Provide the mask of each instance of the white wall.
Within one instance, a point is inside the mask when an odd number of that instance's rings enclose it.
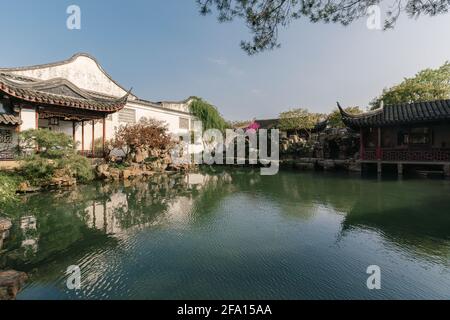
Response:
[[[191,120],[196,118],[194,116],[184,113],[174,111],[170,110],[166,110],[141,104],[134,102],[128,102],[125,108],[130,108],[136,110],[136,121],[138,121],[142,118],[152,118],[163,122],[168,125],[169,132],[177,136],[190,132],[188,129],[179,129],[179,121],[180,117],[188,119],[190,124]],[[114,134],[114,131],[118,129],[121,125],[125,125],[125,123],[120,123],[118,113],[114,113],[112,121],[106,121],[110,123],[107,126],[107,136],[111,138]]]
[[[121,97],[125,95],[127,92],[112,81],[97,64],[94,60],[87,56],[80,55],[75,57],[68,63],[55,66],[50,66],[25,70],[12,71],[15,74],[26,76],[43,80],[47,80],[57,78],[65,78],[80,88],[87,90],[93,90],[108,95]]]
[[[24,131],[30,129],[36,129],[36,111],[33,109],[28,109],[22,108],[20,114],[20,116],[22,123],[20,127],[20,131]]]

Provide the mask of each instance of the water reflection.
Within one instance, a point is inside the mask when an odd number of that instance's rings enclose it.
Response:
[[[97,246],[112,245],[130,232],[157,225],[173,225],[179,227],[196,220],[192,215],[192,208],[196,205],[204,208],[211,207],[225,194],[231,180],[227,172],[214,175],[194,173],[185,175],[159,175],[147,180],[136,180],[120,184],[95,184],[87,186],[80,186],[69,190],[28,196],[23,198],[19,206],[7,208],[8,212],[16,212],[17,216],[0,260],[0,268],[12,267],[27,271],[42,265],[50,259],[55,263],[61,256],[67,257],[67,253],[76,252],[79,256]]]
[[[220,266],[214,266],[214,277],[224,277],[230,270],[224,270],[244,257],[263,250],[260,267],[274,268],[269,275],[285,268],[325,268],[321,265],[308,266],[312,262],[296,256],[300,247],[310,255],[322,255],[331,271],[336,273],[340,267],[333,264],[333,260],[348,258],[358,260],[364,252],[347,251],[336,246],[336,242],[351,243],[355,246],[375,238],[378,251],[395,252],[413,259],[431,259],[441,267],[449,267],[450,245],[450,183],[446,181],[380,181],[348,176],[283,172],[275,176],[260,176],[259,170],[211,170],[185,175],[158,175],[145,180],[137,180],[123,184],[94,184],[63,191],[25,196],[17,207],[5,208],[16,215],[12,228],[3,242],[3,250],[0,256],[0,268],[12,268],[30,272],[34,283],[54,282],[63,278],[66,267],[75,261],[88,270],[85,281],[97,290],[108,290],[110,284],[103,276],[108,267],[119,275],[113,281],[126,297],[132,296],[129,277],[138,277],[137,271],[126,271],[125,261],[140,261],[139,254],[151,260],[165,258],[164,253],[154,252],[160,246],[162,251],[170,250],[170,268],[174,268],[171,280],[164,276],[168,267],[160,260],[161,273],[150,278],[163,288],[173,282],[180,269],[186,268],[193,274],[195,269],[186,262],[192,260],[197,269],[207,268],[212,254],[225,259]],[[291,262],[272,266],[280,261],[280,254],[286,254]],[[193,252],[191,256],[184,256],[183,247]],[[162,233],[161,238],[148,239],[153,234]],[[177,243],[180,248],[173,247],[172,243]],[[227,284],[231,279],[221,279]],[[372,233],[376,238],[366,236]],[[148,296],[144,292],[140,298]]]

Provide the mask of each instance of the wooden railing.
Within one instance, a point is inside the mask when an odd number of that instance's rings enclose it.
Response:
[[[432,162],[450,162],[450,149],[446,148],[435,148],[424,150],[406,149],[402,149],[382,148],[378,150],[374,149],[364,150],[362,160],[373,161],[379,160],[384,161],[403,161],[407,162],[409,161]]]

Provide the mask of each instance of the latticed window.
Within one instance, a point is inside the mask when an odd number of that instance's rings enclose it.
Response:
[[[136,110],[127,108],[125,108],[119,111],[119,122],[121,122],[129,124],[135,124],[136,122]]]
[[[181,118],[180,116],[179,121],[179,128],[181,129],[185,129],[189,130],[189,119],[185,118]]]
[[[8,114],[13,113],[10,111],[12,111],[10,107],[9,106],[8,102],[4,100],[0,100],[0,114]]]
[[[415,144],[431,144],[431,136],[429,128],[425,127],[421,127],[423,128],[412,128],[411,130],[410,139],[410,143]]]

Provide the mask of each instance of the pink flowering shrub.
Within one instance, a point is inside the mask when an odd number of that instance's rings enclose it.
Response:
[[[257,131],[260,127],[260,125],[255,121],[253,121],[246,129],[246,131],[251,130]]]

